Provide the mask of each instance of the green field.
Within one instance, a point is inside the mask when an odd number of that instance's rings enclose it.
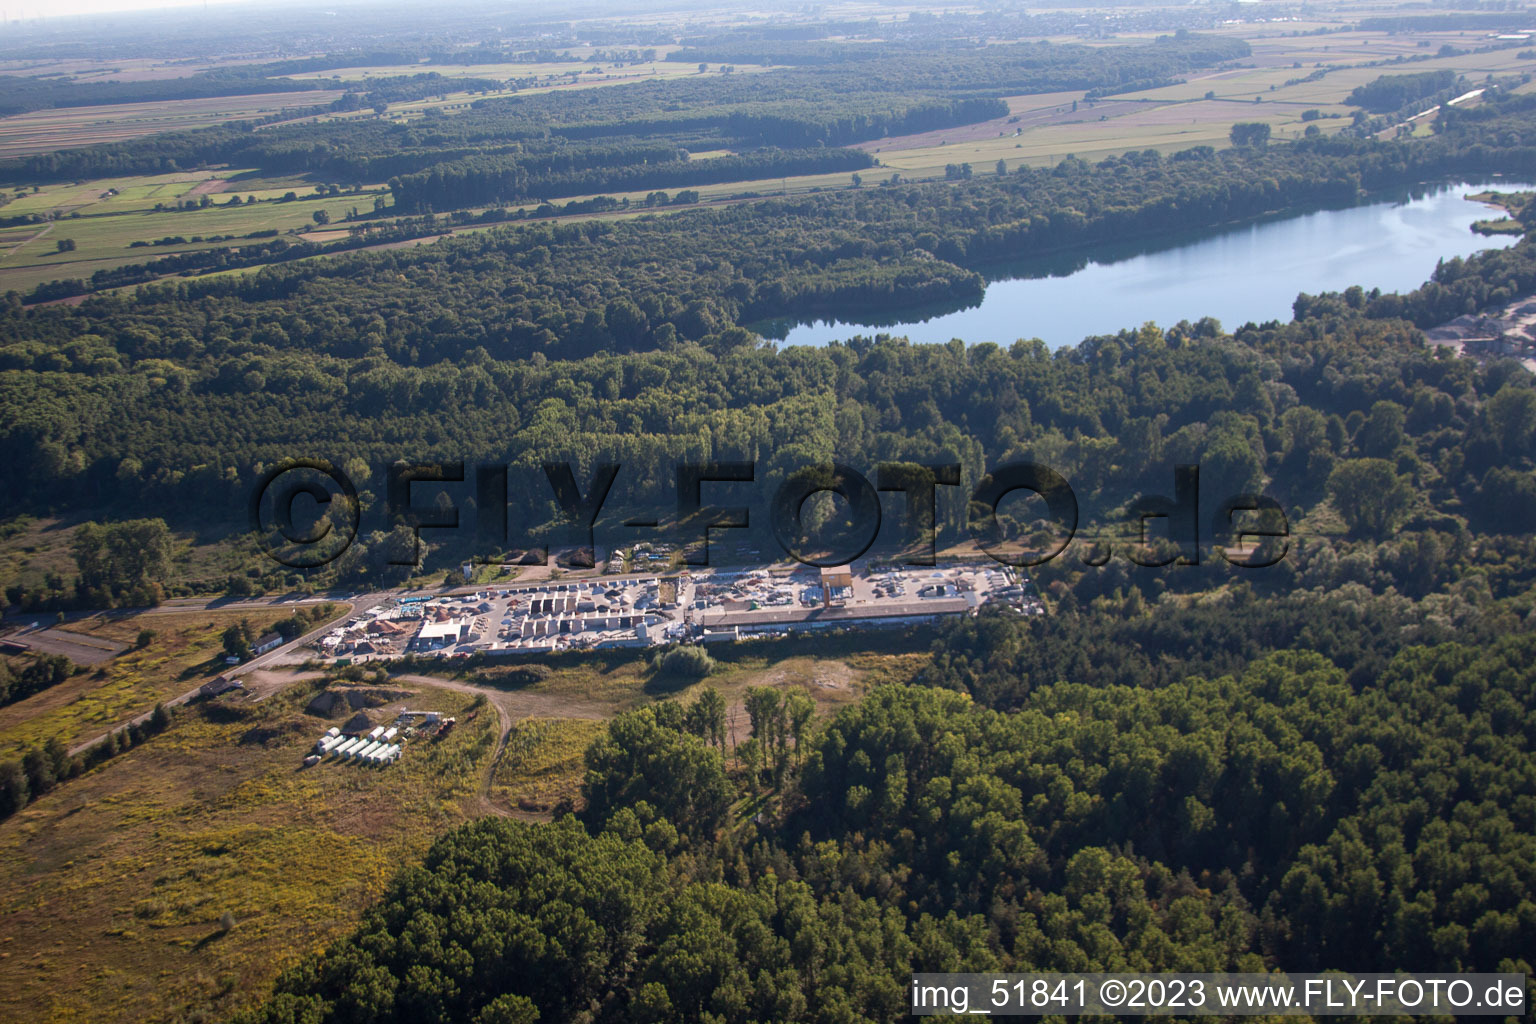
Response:
[[[0,290],[27,291],[41,283],[62,278],[88,279],[94,271],[138,263],[173,253],[211,248],[238,247],[263,240],[240,237],[258,231],[275,230],[284,235],[295,229],[315,229],[314,212],[323,211],[338,225],[352,209],[369,215],[375,199],[388,193],[375,185],[360,192],[321,198],[314,194],[313,185],[267,179],[239,180],[239,171],[206,171],[138,178],[102,179],[85,183],[49,186],[0,208],[5,215],[37,214],[56,218],[47,222],[0,229]],[[175,209],[177,201],[195,201],[202,193],[210,196],[210,207]],[[185,237],[187,243],[130,247],[134,241],[152,242],[169,237]],[[226,205],[232,195],[260,200],[254,204]],[[192,242],[192,237],[237,236],[220,242]],[[77,248],[64,253],[57,248],[59,239],[72,240]],[[291,191],[302,198],[282,202],[281,197]],[[155,204],[165,204],[169,209],[155,210]]]

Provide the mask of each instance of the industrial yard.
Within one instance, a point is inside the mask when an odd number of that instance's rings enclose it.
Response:
[[[626,575],[488,588],[431,597],[400,596],[349,619],[315,642],[314,648],[326,661],[347,664],[412,655],[451,658],[483,654],[533,655],[570,650],[650,647],[670,643],[738,641],[817,629],[894,627],[971,613],[988,604],[1005,604],[1023,613],[1037,614],[1043,609],[1028,579],[1000,564],[971,564],[899,569],[851,568],[683,572],[675,575]]]

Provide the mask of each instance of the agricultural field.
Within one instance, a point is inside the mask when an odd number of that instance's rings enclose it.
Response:
[[[1276,141],[1300,137],[1309,122],[1327,134],[1348,126],[1353,109],[1342,102],[1352,90],[1385,74],[1448,70],[1477,82],[1488,75],[1536,71],[1536,61],[1520,58],[1516,48],[1383,66],[1355,67],[1362,63],[1434,52],[1442,45],[1474,46],[1460,33],[1426,33],[1421,36],[1355,32],[1308,38],[1253,41],[1254,57],[1242,63],[1254,66],[1190,76],[1187,83],[1090,100],[1082,92],[1009,97],[1009,116],[958,128],[861,143],[858,148],[880,155],[881,163],[912,177],[935,177],[949,164],[971,163],[976,173],[989,172],[999,158],[1013,165],[1049,166],[1069,155],[1091,160],[1136,149],[1155,149],[1167,153],[1199,145],[1227,146],[1232,125],[1241,122],[1269,123]],[[1335,69],[1316,81],[1285,84],[1318,71],[1317,65]],[[1303,112],[1319,110],[1321,120],[1302,122]]]
[[[601,730],[601,722],[619,713],[663,698],[691,702],[705,686],[719,690],[726,703],[727,743],[745,739],[751,732],[743,705],[748,687],[760,686],[800,690],[815,700],[818,715],[827,715],[856,700],[874,684],[908,681],[927,660],[922,637],[886,637],[887,644],[877,653],[868,636],[797,638],[778,642],[728,646],[712,650],[717,668],[704,683],[656,674],[632,653],[560,659],[557,668],[515,665],[471,671],[455,678],[483,688],[514,722],[491,781],[491,795],[527,813],[543,813],[577,796],[582,774],[581,754]]]
[[[342,96],[340,91],[289,92],[37,110],[0,119],[0,159],[18,157],[89,145],[112,143],[163,132],[178,131],[267,116],[286,109],[326,104]]]
[[[265,57],[231,55],[214,58],[170,60],[152,58],[52,59],[22,59],[0,60],[0,75],[30,76],[47,75],[65,76],[80,82],[118,81],[133,82],[180,78],[212,69],[264,63]]]
[[[1254,49],[1241,66],[1189,76],[1186,83],[1090,101],[1080,90],[1008,97],[1008,115],[981,122],[854,144],[877,158],[880,166],[861,171],[820,173],[692,186],[705,203],[853,188],[856,177],[867,187],[897,175],[908,181],[943,178],[949,165],[970,164],[974,175],[992,173],[999,160],[1007,167],[1051,165],[1069,154],[1092,160],[1134,149],[1155,149],[1167,153],[1199,145],[1226,146],[1233,123],[1259,121],[1271,125],[1273,139],[1298,138],[1310,124],[1325,132],[1342,131],[1354,110],[1341,103],[1353,88],[1400,68],[1402,71],[1450,70],[1473,78],[1532,70],[1514,48],[1391,65],[1377,62],[1424,56],[1448,45],[1467,50],[1483,40],[1462,32],[1332,32],[1298,37],[1290,27],[1233,26]],[[53,222],[0,228],[0,289],[26,291],[53,279],[75,279],[180,251],[247,245],[252,232],[306,232],[304,237],[326,243],[345,238],[344,217],[354,209],[370,215],[374,199],[388,195],[382,184],[369,185],[359,194],[321,199],[308,195],[311,181],[250,179],[248,169],[217,169],[142,177],[49,185],[33,195],[23,192],[3,209],[6,216],[37,214],[56,218]],[[634,64],[581,62],[584,51],[572,50],[573,61],[540,64],[488,63],[357,66],[291,75],[296,79],[349,81],[422,73],[424,69],[446,76],[544,80],[525,94],[618,85],[662,77],[674,81],[698,77],[696,65],[662,60]],[[480,94],[456,92],[388,105],[384,119],[406,123],[435,110],[451,117],[468,109]],[[67,135],[80,127],[67,119],[100,115],[105,108],[37,112],[0,123],[20,126],[25,118],[62,119],[57,129]],[[289,190],[305,198],[291,202],[225,207],[229,193],[279,200]],[[297,119],[309,122],[371,120],[380,116],[369,109]],[[206,192],[214,206],[197,210],[154,210]],[[215,101],[177,101],[197,105],[197,117],[217,121]],[[111,108],[111,124],[134,123],[132,105]],[[583,219],[641,216],[645,211],[610,211],[575,215]],[[594,193],[640,202],[651,189]],[[284,94],[284,103],[310,105],[322,93]],[[0,156],[9,144],[26,146],[25,137],[0,133]],[[240,97],[249,117],[268,110],[256,104],[260,97]],[[1144,37],[1125,35],[1096,45],[1121,46],[1144,41]],[[730,156],[730,148],[700,149],[696,159]],[[181,237],[185,242],[129,248],[134,243]],[[312,223],[316,211],[324,211],[331,225],[321,228]],[[1433,131],[1428,117],[1414,122],[1417,134]],[[531,212],[539,202],[506,205]],[[560,205],[593,195],[560,196]],[[1304,122],[1301,115],[1315,110],[1322,119]],[[773,69],[743,64],[741,73]],[[167,105],[191,117],[192,106]],[[1299,81],[1322,70],[1329,73],[1314,81]]]
[[[204,171],[138,178],[107,179],[45,188],[17,199],[0,210],[9,217],[36,214],[57,219],[0,229],[0,291],[15,289],[24,292],[41,283],[62,278],[89,278],[95,271],[133,264],[173,253],[246,245],[265,240],[244,237],[254,232],[275,231],[280,234],[316,228],[314,213],[321,211],[338,225],[353,211],[372,214],[375,199],[388,195],[379,185],[328,197],[315,196],[312,183],[243,177],[239,171]],[[177,203],[194,203],[204,194],[211,200],[208,207],[177,208]],[[183,238],[184,242],[133,247],[134,242],[152,243],[165,238]],[[61,240],[73,241],[74,249],[65,252],[58,247]],[[228,205],[232,195],[242,197],[241,206]],[[282,200],[291,191],[300,198]]]

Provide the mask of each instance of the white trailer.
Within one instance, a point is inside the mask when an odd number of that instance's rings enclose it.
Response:
[[[328,729],[325,735],[332,738],[339,737],[341,734],[338,727],[333,726]]]
[[[392,742],[398,733],[398,728],[392,727],[385,731],[381,738],[386,742]]]
[[[375,741],[370,741],[354,755],[355,759],[360,760],[364,760],[373,752],[378,749],[381,749],[382,745]]]
[[[383,726],[379,726],[374,728],[369,734],[369,739],[374,740],[378,740],[383,734],[385,730]]]
[[[362,741],[359,737],[348,740],[337,748],[335,751],[339,757],[344,758],[350,756],[353,751],[360,748]]]

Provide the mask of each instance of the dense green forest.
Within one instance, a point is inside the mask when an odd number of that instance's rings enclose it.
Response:
[[[998,711],[950,665],[936,659],[927,687],[882,687],[820,727],[791,738],[790,713],[774,690],[748,695],[754,730],[729,763],[711,737],[708,709],[671,703],[622,715],[587,753],[586,811],[545,826],[487,819],[440,839],[421,866],[406,869],[354,934],[284,975],[268,1005],[246,1019],[270,1024],[356,1020],[885,1021],[903,1015],[910,972],[955,970],[1200,971],[1322,968],[1523,971],[1536,938],[1536,776],[1531,755],[1536,738],[1536,640],[1526,631],[1493,639],[1401,647],[1358,684],[1324,655],[1305,650],[1261,653],[1218,676],[1201,673],[1199,659],[1159,686],[1097,677],[1098,644],[1087,644],[1085,663]],[[1032,626],[987,618],[954,628],[934,644],[941,657],[977,657],[1004,676],[1029,659]],[[1268,621],[1271,608],[1217,603],[1240,627]],[[732,799],[770,793],[751,822],[730,813]],[[1203,622],[1184,622],[1168,638],[1204,643]]]
[[[1212,225],[1448,172],[1530,168],[1530,98],[1518,97],[1463,118],[1438,138],[1404,144],[1322,139],[1226,152],[1147,153],[956,183],[859,189],[625,222],[529,226],[445,240],[434,247],[272,267],[252,276],[146,287],[133,297],[98,297],[78,307],[22,308],[13,296],[0,315],[0,437],[12,453],[0,476],[19,509],[113,502],[125,509],[231,510],[258,467],[302,451],[364,465],[362,482],[393,458],[506,459],[529,471],[543,458],[613,459],[627,466],[621,486],[637,502],[665,496],[678,458],[772,456],[765,487],[792,466],[832,456],[864,465],[895,459],[962,461],[971,487],[984,466],[1033,452],[1065,471],[1081,495],[1111,509],[1143,487],[1166,486],[1172,462],[1203,460],[1211,493],[1233,493],[1269,474],[1287,499],[1317,501],[1337,459],[1396,457],[1392,433],[1363,432],[1382,401],[1401,410],[1414,459],[1393,468],[1420,489],[1417,507],[1498,523],[1502,498],[1527,487],[1528,430],[1492,421],[1487,398],[1524,387],[1498,365],[1482,370],[1420,349],[1413,329],[1536,288],[1536,266],[1528,244],[1443,266],[1431,283],[1406,296],[1353,293],[1298,301],[1296,323],[1247,326],[1229,336],[1207,324],[1106,336],[1053,354],[1038,345],[915,347],[891,339],[816,350],[764,351],[743,326],[763,317],[979,296],[989,261],[1206,222]],[[944,524],[958,530],[964,510],[952,509]],[[1363,511],[1355,529],[1380,529]]]

